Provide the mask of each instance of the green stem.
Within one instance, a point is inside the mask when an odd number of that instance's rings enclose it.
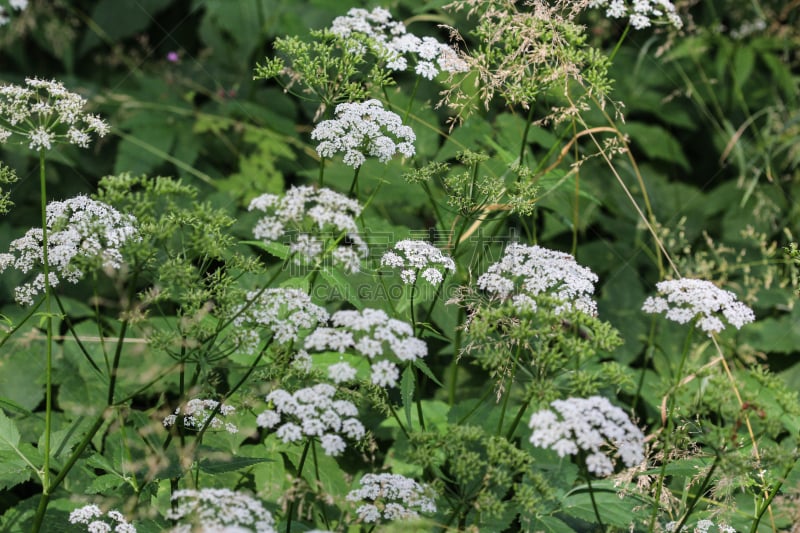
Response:
[[[102,425],[105,419],[105,411],[98,416],[95,422],[81,441],[72,453],[62,469],[53,480],[50,486],[50,491],[42,493],[31,530],[33,533],[37,533],[41,528],[50,497],[52,493],[60,484],[65,478],[67,474],[75,464],[96,433]]]
[[[519,165],[522,166],[524,161],[525,150],[527,146],[527,139],[533,116],[534,106],[530,104],[522,139],[519,155]],[[519,174],[516,179],[519,180]]]
[[[51,491],[50,472],[50,457],[52,422],[52,352],[53,334],[52,311],[52,290],[49,278],[50,271],[48,234],[46,209],[47,205],[46,184],[46,169],[44,151],[40,149],[39,154],[40,178],[40,198],[42,229],[42,255],[45,295],[46,350],[46,374],[45,421],[43,459],[42,494],[40,501],[40,507],[37,511],[37,519],[34,523],[33,532],[38,531],[45,512]]]
[[[502,432],[502,428],[512,388],[521,350],[521,346],[518,344],[516,351],[508,389],[504,395],[504,398],[496,433],[499,437]]]
[[[311,439],[307,439],[304,447],[298,467],[298,471],[297,475],[299,479],[302,479],[302,473],[311,443]],[[291,533],[291,527],[292,523],[295,504],[294,499],[290,503],[289,508],[287,514],[287,518],[286,533]]]
[[[593,509],[597,520],[601,530],[606,530],[599,512],[591,482],[591,473],[585,472],[587,484],[589,489],[589,493]]]
[[[609,57],[609,62],[613,62],[614,59],[630,30],[630,23],[625,28],[620,38],[616,44],[615,47]]]
[[[674,531],[682,531],[684,525],[690,516],[694,508],[706,490],[711,480],[711,478],[719,463],[720,459],[720,455],[718,453],[715,458],[714,462],[708,472],[689,505],[688,506],[683,517]]]
[[[348,193],[348,197],[353,198],[357,198],[357,186],[358,178],[360,170],[360,166],[355,168],[353,179]]]
[[[530,398],[521,405],[509,429],[506,434],[506,439],[511,440],[515,431],[519,424],[525,412],[530,404]]]
[[[17,324],[10,329],[0,341],[0,349],[34,314],[38,309],[44,301],[44,299],[40,299],[36,304],[31,307],[31,308],[22,320]]]

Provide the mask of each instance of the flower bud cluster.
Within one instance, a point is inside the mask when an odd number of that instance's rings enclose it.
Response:
[[[468,70],[467,64],[459,57],[455,50],[431,37],[419,37],[407,31],[405,25],[401,22],[393,20],[389,11],[378,6],[371,11],[361,8],[350,9],[346,15],[335,18],[330,29],[331,33],[345,38],[356,35],[362,35],[368,38],[373,53],[386,62],[386,69],[398,71],[408,70],[408,56],[413,56],[416,63],[415,70],[416,74],[430,80],[438,75],[440,71],[451,72],[463,72]]]
[[[589,0],[588,8],[606,7],[606,16],[610,18],[621,18],[628,17],[631,26],[635,29],[643,29],[651,26],[652,22],[665,20],[675,28],[679,29],[683,27],[683,22],[676,12],[676,8],[670,0],[634,0],[630,3],[626,0]]]
[[[344,164],[358,169],[366,160],[367,155],[377,157],[380,162],[386,163],[398,152],[408,158],[415,154],[414,143],[416,139],[414,131],[408,126],[403,125],[400,116],[393,112],[384,109],[380,100],[373,99],[363,102],[342,103],[336,106],[334,119],[320,122],[311,133],[311,139],[319,141],[316,150],[321,157],[330,158],[339,153],[343,154]]]
[[[105,513],[95,504],[90,504],[72,511],[69,516],[69,522],[72,524],[80,524],[88,526],[86,531],[90,533],[137,533],[136,528],[126,520],[126,519],[119,511],[111,510]]]
[[[26,78],[25,86],[13,85],[0,85],[0,144],[4,143],[14,134],[25,137],[31,150],[49,150],[55,142],[66,142],[87,149],[90,139],[89,133],[93,132],[102,137],[108,133],[109,125],[98,116],[82,112],[87,100],[74,93],[67,91],[63,84],[54,80],[48,81],[35,78]]]
[[[358,418],[358,410],[351,401],[335,399],[336,387],[326,383],[320,383],[311,387],[298,390],[294,394],[280,388],[267,395],[266,400],[273,406],[259,415],[256,420],[257,426],[271,429],[276,428],[276,436],[286,443],[296,442],[306,438],[318,438],[325,453],[330,456],[338,456],[347,448],[343,436],[353,440],[363,439],[366,430]]]
[[[647,297],[641,309],[647,313],[666,313],[666,318],[682,325],[696,318],[698,326],[710,335],[725,330],[725,325],[716,314],[720,313],[732,325],[738,329],[756,319],[753,311],[744,303],[737,301],[735,294],[717,287],[709,281],[689,278],[683,278],[676,280],[668,280],[657,283],[656,287],[661,296]]]
[[[556,400],[551,403],[552,409],[540,410],[532,415],[528,426],[534,430],[529,441],[535,446],[555,451],[559,456],[585,454],[585,465],[588,471],[602,477],[613,474],[615,462],[611,457],[619,457],[626,466],[632,467],[644,460],[644,436],[641,430],[633,424],[625,412],[612,404],[604,397],[593,396],[588,398],[570,398],[566,400]]]
[[[424,241],[414,240],[401,240],[394,245],[394,251],[388,251],[382,256],[381,265],[401,269],[401,278],[405,284],[412,284],[416,281],[417,273],[431,285],[438,285],[443,281],[445,269],[455,273],[455,261],[431,244]]]
[[[164,418],[163,423],[165,427],[173,426],[176,422],[178,416],[183,415],[183,426],[188,429],[200,430],[208,424],[208,428],[214,430],[223,429],[229,433],[234,434],[238,432],[238,427],[231,423],[222,421],[222,417],[226,416],[235,412],[235,407],[228,405],[222,404],[215,414],[220,402],[209,399],[191,399],[185,406],[176,408],[173,414],[171,414]]]
[[[54,288],[63,280],[76,284],[84,275],[84,267],[120,270],[123,262],[121,247],[129,241],[137,241],[139,237],[135,217],[122,214],[107,204],[80,195],[72,199],[50,202],[46,208],[46,220],[48,231],[48,262],[50,270],[49,285]],[[10,253],[0,253],[0,273],[10,266],[24,273],[43,266],[43,233],[41,228],[32,228],[22,237],[10,242]],[[45,291],[44,273],[38,273],[33,280],[15,288],[15,297],[17,302],[24,305],[32,305],[35,296]]]
[[[267,243],[278,242],[282,239],[289,239],[289,251],[293,254],[296,263],[313,263],[320,260],[332,248],[331,257],[334,264],[339,265],[347,272],[357,272],[360,268],[360,260],[368,255],[368,248],[364,240],[359,236],[355,218],[361,214],[361,207],[358,202],[332,190],[325,188],[317,190],[309,186],[291,187],[283,196],[264,194],[252,200],[249,206],[249,211],[256,210],[266,213],[256,224],[253,230],[255,237]]]
[[[325,309],[313,303],[310,297],[300,289],[288,288],[271,288],[261,291],[252,291],[247,293],[246,298],[248,302],[235,309],[233,322],[234,330],[233,338],[240,346],[241,351],[251,354],[255,353],[264,334],[281,344],[296,341],[301,331],[313,328],[317,323],[326,321],[329,316]]]
[[[425,342],[415,337],[411,325],[396,319],[391,319],[384,311],[367,308],[361,311],[347,310],[335,312],[331,318],[331,327],[319,327],[305,338],[305,349],[312,351],[337,351],[341,353],[353,351],[368,358],[371,364],[371,382],[381,387],[396,387],[399,377],[397,361],[404,362],[414,361],[427,356],[427,346]],[[329,367],[329,377],[337,383],[348,381],[355,377],[355,371],[346,361]]]
[[[592,298],[598,277],[589,269],[578,264],[570,254],[535,246],[513,243],[506,248],[504,255],[500,261],[490,266],[485,273],[478,278],[477,283],[479,288],[502,300],[511,299],[513,305],[518,312],[537,310],[535,298],[538,294],[547,293],[561,303],[554,309],[557,313],[573,309],[592,315],[597,314],[596,304]]]
[[[258,533],[275,533],[275,520],[259,501],[246,494],[225,489],[206,488],[201,490],[184,489],[175,491],[172,496],[173,507],[166,515],[167,519],[184,522],[170,530],[171,533],[189,533],[195,531],[254,531]]]
[[[436,513],[436,507],[432,491],[428,486],[421,485],[414,480],[397,474],[370,474],[363,475],[360,481],[361,487],[349,492],[346,499],[352,502],[367,502],[356,508],[359,519],[367,523],[377,523],[382,520],[404,520],[418,518],[419,512],[430,513]]]

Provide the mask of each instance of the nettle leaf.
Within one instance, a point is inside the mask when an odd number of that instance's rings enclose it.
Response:
[[[594,481],[591,486],[594,493],[594,501],[600,511],[600,515],[605,525],[626,528],[634,521],[636,515],[635,508],[642,506],[644,502],[631,494],[621,499],[612,482],[602,481]],[[596,523],[596,517],[591,495],[588,488],[584,487],[575,490],[562,501],[564,513],[590,523]]]
[[[34,465],[31,459],[35,456],[36,450],[29,445],[20,444],[21,436],[15,422],[9,418],[0,409],[0,488],[8,488],[28,480],[34,470]]]
[[[124,479],[115,474],[102,474],[94,479],[85,490],[89,494],[98,494],[107,493],[116,489],[117,489],[127,482]]]

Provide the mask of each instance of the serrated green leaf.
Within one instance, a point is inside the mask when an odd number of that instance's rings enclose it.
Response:
[[[116,474],[102,474],[94,479],[85,490],[87,494],[100,494],[117,489],[125,483],[125,480]]]
[[[5,450],[0,452],[0,490],[13,487],[30,479],[32,471],[28,464],[19,457],[15,452]]]
[[[417,368],[421,370],[425,375],[439,386],[444,387],[440,380],[435,376],[431,370],[423,360],[416,359],[418,360],[413,361],[413,365]]]

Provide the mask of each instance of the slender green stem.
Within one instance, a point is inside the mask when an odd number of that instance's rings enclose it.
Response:
[[[507,408],[513,385],[521,350],[521,346],[517,344],[517,347],[514,359],[513,366],[507,390],[504,395],[503,403],[496,433],[499,437],[502,432],[502,428]]]
[[[105,420],[105,410],[97,418],[92,426],[78,445],[74,450],[61,470],[52,481],[49,492],[43,492],[38,505],[31,530],[34,533],[40,531],[49,501],[50,496],[65,478],[68,473],[81,456],[88,445]]]
[[[0,341],[0,349],[35,313],[37,311],[44,301],[44,299],[40,299],[36,304],[32,306],[28,312],[22,320],[11,328]]]
[[[45,299],[46,351],[46,368],[45,421],[43,456],[42,494],[33,530],[35,532],[39,530],[51,491],[50,468],[50,457],[52,422],[52,352],[53,334],[52,311],[52,289],[50,283],[49,247],[48,238],[47,217],[46,171],[44,150],[39,150],[40,181],[40,198],[42,229],[42,255],[45,295]]]
[[[593,509],[597,520],[601,530],[605,530],[605,527],[601,518],[595,497],[594,492],[591,481],[591,475],[586,470],[585,474],[587,483],[589,489],[589,493]]]
[[[630,30],[630,24],[627,24],[622,34],[616,44],[615,47],[609,57],[609,62],[613,62],[614,59]]]
[[[519,424],[525,412],[530,404],[531,400],[528,399],[523,402],[506,434],[506,439],[511,440],[515,431]]]
[[[302,480],[302,473],[304,466],[312,440],[313,439],[307,439],[304,447],[298,467],[297,477]],[[295,499],[290,502],[289,508],[286,515],[287,519],[286,529],[286,533],[291,533],[291,527],[293,519],[294,510],[295,506]]]
[[[711,480],[711,478],[719,463],[721,455],[717,454],[712,465],[687,508],[683,517],[674,531],[682,531],[685,523],[690,516],[694,508],[706,490]]]
[[[360,170],[360,166],[355,168],[353,179],[348,193],[348,197],[353,198],[357,198],[357,188],[358,178]]]
[[[530,105],[522,138],[519,155],[519,165],[522,166],[524,162],[524,158],[527,145],[527,139],[533,116],[534,106]],[[519,174],[516,179],[519,180]]]
[[[394,408],[391,401],[388,397],[388,393],[386,398],[389,409],[393,417],[397,422],[400,428],[406,439],[411,440],[408,432]]]
[[[757,510],[756,518],[751,525],[750,533],[756,533],[761,520],[766,511],[770,508],[771,503],[780,490],[783,485],[783,481],[787,478],[793,469],[797,459],[796,459],[786,468],[780,481],[777,482],[767,498]]]
[[[662,462],[657,482],[654,503],[648,532],[651,533],[654,531],[660,507],[659,503],[663,489],[664,480],[666,476],[666,468],[668,460],[668,452],[672,434],[673,424],[672,413],[674,406],[674,398],[681,381],[683,369],[687,358],[692,336],[694,331],[694,325],[693,323],[687,334],[682,351],[682,355],[675,378],[673,386],[669,392],[669,398],[667,401],[665,426],[662,432],[663,439],[662,444]]]

